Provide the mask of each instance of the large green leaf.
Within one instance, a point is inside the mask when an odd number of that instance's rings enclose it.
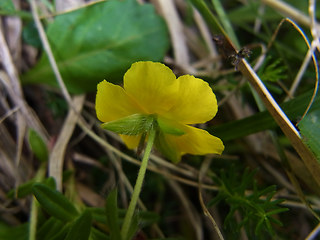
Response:
[[[161,61],[163,58],[168,47],[169,43],[166,25],[162,18],[156,14],[152,4],[146,4],[140,5],[134,0],[108,0],[71,12],[56,17],[52,24],[48,25],[47,35],[60,71],[65,82],[70,92],[78,93],[94,91],[98,82],[104,79],[112,82],[116,82],[121,79],[124,73],[130,66],[134,62],[141,60]],[[56,81],[46,55],[43,54],[37,65],[21,78],[24,83],[44,83],[56,86]]]
[[[304,117],[298,125],[302,135],[305,142],[310,148],[320,162],[320,115],[320,111],[319,109],[311,112]]]
[[[15,8],[13,3],[12,0],[3,0],[1,1],[0,2],[0,11],[3,12],[1,11],[6,12],[11,12],[15,11]]]

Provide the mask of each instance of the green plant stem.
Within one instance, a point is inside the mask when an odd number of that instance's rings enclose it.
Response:
[[[220,0],[212,0],[212,3],[216,11],[221,23],[233,44],[238,48],[240,48],[240,45],[236,35],[226,13],[223,8],[222,4],[221,4]]]
[[[218,34],[223,34],[224,36],[228,36],[227,35],[218,19],[217,19],[215,15],[212,14],[212,13],[206,4],[204,0],[190,0],[191,2],[194,6],[200,13],[204,19],[205,19],[213,33]]]
[[[133,192],[131,200],[125,216],[121,231],[122,240],[126,240],[131,223],[132,219],[137,203],[141,190],[146,171],[150,154],[151,152],[155,137],[156,133],[156,129],[152,128],[149,133],[149,134],[145,151],[141,164],[136,182]]]
[[[28,232],[29,238],[27,239],[32,240],[36,240],[37,224],[37,218],[39,206],[39,204],[35,197],[33,197],[32,200],[31,206],[31,210],[29,222],[29,234]],[[39,169],[35,177],[35,182],[41,182],[45,177],[47,166],[47,162],[44,162]]]

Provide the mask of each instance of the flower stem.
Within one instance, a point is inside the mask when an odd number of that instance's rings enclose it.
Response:
[[[137,203],[141,190],[148,163],[149,158],[155,138],[156,132],[155,128],[151,128],[149,134],[145,151],[141,164],[138,174],[138,176],[134,188],[131,200],[125,216],[121,231],[122,240],[127,240],[127,237],[128,233],[131,223],[132,219]]]

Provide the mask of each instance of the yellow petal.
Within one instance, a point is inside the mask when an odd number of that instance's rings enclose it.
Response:
[[[166,135],[166,139],[168,143],[176,147],[177,151],[179,151],[182,155],[187,153],[196,155],[215,154],[220,154],[223,152],[224,148],[223,142],[218,138],[208,133],[207,131],[193,127],[189,126],[185,126],[184,131],[187,133],[181,136]]]
[[[218,109],[216,97],[208,83],[200,79],[190,75],[183,75],[178,78],[179,84],[179,92],[177,93],[179,97],[176,103],[169,111],[165,116],[172,119],[182,123],[187,124],[203,123],[208,121],[212,119],[215,115]]]
[[[140,141],[141,135],[132,136],[126,135],[120,135],[121,138],[129,149],[134,149],[138,147]]]
[[[130,97],[126,93],[122,87],[115,85],[104,80],[98,84],[97,89],[96,102],[95,106],[98,119],[103,122],[107,122],[119,119],[133,114],[143,112],[139,108]]]
[[[174,105],[177,98],[177,93],[179,86],[178,82],[173,72],[169,68],[164,65],[160,63],[144,61],[134,63],[124,76],[124,88],[128,94],[134,98],[137,102],[147,113],[151,114],[156,113],[161,114],[169,109]]]

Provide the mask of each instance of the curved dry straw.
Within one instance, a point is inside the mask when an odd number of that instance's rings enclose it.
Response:
[[[316,74],[316,79],[315,86],[312,97],[311,98],[307,107],[300,120],[301,121],[306,115],[310,109],[312,105],[317,94],[318,89],[319,85],[319,67],[317,63],[317,59],[315,54],[314,51],[315,47],[312,46],[309,41],[308,38],[304,32],[293,20],[289,18],[284,18],[286,19],[282,19],[274,33],[268,45],[269,50],[271,46],[275,40],[276,36],[277,36],[280,29],[285,22],[288,22],[293,25],[293,26],[300,34],[303,38],[308,48],[309,49],[304,61],[296,77],[290,90],[290,94],[293,94],[297,87],[305,70],[306,69],[310,59],[310,55],[311,55],[313,62]]]

